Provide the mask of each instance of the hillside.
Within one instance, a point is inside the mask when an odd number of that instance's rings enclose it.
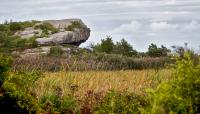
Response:
[[[68,45],[77,46],[89,39],[90,33],[90,29],[79,19],[64,19],[62,20],[55,20],[35,21],[15,22],[4,22],[6,23],[0,25],[0,38],[1,44],[0,42],[0,47],[2,47],[0,51],[6,51],[4,52],[12,51],[10,52],[17,51],[22,51],[26,49],[30,49],[35,48],[37,48],[37,51],[35,51],[36,52],[44,52],[50,49],[51,46],[58,45],[63,46]],[[32,50],[33,54],[34,52],[35,49]]]

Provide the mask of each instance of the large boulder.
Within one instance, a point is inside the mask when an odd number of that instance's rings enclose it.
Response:
[[[90,35],[90,30],[87,28],[83,28],[79,29],[75,29],[74,31],[62,31],[51,35],[47,38],[39,38],[35,40],[37,41],[39,45],[47,46],[48,45],[53,45],[51,44],[56,45],[54,44],[59,45],[66,44],[79,45],[87,40],[88,40],[88,39]]]
[[[90,33],[90,29],[79,19],[64,19],[62,20],[50,20],[42,21],[38,23],[32,27],[26,28],[26,29],[22,31],[18,31],[15,35],[21,36],[23,38],[29,38],[37,36],[37,38],[36,40],[39,46],[59,45],[69,44],[71,45],[75,45],[77,46],[89,39]],[[45,23],[48,23],[52,25],[54,28],[58,30],[57,32],[53,33],[52,31],[48,31],[48,35],[47,36],[43,36],[43,30],[40,28],[35,27],[41,25]],[[74,21],[76,25],[76,26],[73,25]],[[66,29],[69,27],[70,27],[70,29]],[[78,22],[78,27],[77,25]]]

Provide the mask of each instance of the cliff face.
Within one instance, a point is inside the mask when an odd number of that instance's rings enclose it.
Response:
[[[28,38],[36,36],[36,40],[39,46],[59,45],[68,44],[75,45],[77,46],[89,39],[90,33],[90,29],[79,19],[65,19],[63,20],[49,20],[43,21],[38,23],[32,27],[27,28],[24,30],[16,33],[15,35],[21,36],[23,38]],[[52,29],[49,29],[50,28]]]

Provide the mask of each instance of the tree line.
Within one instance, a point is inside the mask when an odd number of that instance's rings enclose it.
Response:
[[[118,42],[114,43],[111,36],[107,36],[106,38],[101,40],[101,42],[96,44],[91,44],[89,47],[94,51],[92,52],[98,53],[115,54],[131,57],[142,57],[146,56],[153,57],[164,57],[168,55],[171,51],[170,49],[169,49],[163,45],[160,46],[162,47],[158,47],[155,43],[154,45],[153,43],[149,45],[148,50],[147,52],[139,52],[133,48],[134,47],[123,38],[122,37],[121,41],[116,41]]]

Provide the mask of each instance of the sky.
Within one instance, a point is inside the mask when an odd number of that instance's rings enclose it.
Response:
[[[111,35],[114,41],[118,41],[122,38],[125,38],[129,43],[133,45],[133,48],[142,51],[146,51],[149,44],[154,43],[158,45],[164,45],[170,47],[173,45],[183,45],[186,41],[192,49],[199,50],[200,48],[200,0],[0,0],[0,22],[2,23],[6,20],[20,21],[33,20],[63,19],[74,18],[78,18],[82,19],[85,24],[91,29],[91,35],[89,39],[86,43],[82,44],[82,46],[86,46],[92,43],[96,43],[101,41],[101,39]]]

